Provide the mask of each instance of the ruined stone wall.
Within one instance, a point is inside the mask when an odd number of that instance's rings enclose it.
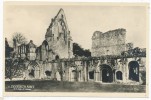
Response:
[[[70,32],[68,28],[64,12],[61,8],[60,10],[56,16],[55,16],[47,30],[45,37],[47,42],[48,42],[49,46],[49,50],[50,49],[56,54],[54,55],[58,55],[60,59],[61,58],[71,58],[73,54],[72,53],[72,40],[70,34]]]
[[[142,82],[141,78],[145,79],[145,76],[140,75],[144,72],[146,72],[145,67],[145,57],[133,57],[129,58],[109,58],[103,59],[105,58],[99,59],[92,59],[88,60],[84,59],[74,59],[70,60],[68,59],[64,59],[56,61],[47,62],[39,61],[31,61],[25,62],[26,67],[21,67],[23,68],[18,70],[19,72],[15,73],[19,76],[14,75],[17,77],[23,77],[24,80],[33,79],[46,79],[62,81],[73,81],[84,82],[90,81],[101,82],[105,82],[103,78],[104,77],[106,77],[107,79],[107,74],[106,72],[106,76],[103,75],[103,70],[109,70],[108,73],[108,77],[109,75],[108,79],[112,79],[112,81],[106,81],[109,82],[113,82],[131,84],[131,83],[134,84],[136,83],[135,79],[134,81],[129,78],[129,74],[130,72],[129,67],[130,69],[129,63],[132,62],[136,63],[135,62],[139,64],[139,72],[138,76],[140,79],[139,83],[142,84]],[[48,74],[46,73],[49,72]],[[120,72],[121,74],[118,73]]]
[[[126,30],[124,29],[117,29],[115,30],[109,31],[104,33],[100,32],[98,32],[98,31],[93,34],[92,39],[92,56],[96,56],[109,55],[120,55],[122,51],[125,51],[125,42]]]

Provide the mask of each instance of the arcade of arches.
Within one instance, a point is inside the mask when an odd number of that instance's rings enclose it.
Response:
[[[61,78],[65,81],[86,81],[93,81],[106,83],[119,82],[126,82],[126,80],[131,80],[137,82],[141,81],[140,80],[139,71],[139,66],[140,68],[139,62],[133,60],[128,62],[127,63],[125,66],[121,65],[114,65],[118,67],[115,67],[109,64],[105,64],[97,63],[99,64],[95,67],[89,65],[93,65],[83,61],[82,64],[80,61],[75,63],[72,63],[72,67],[68,62],[59,62],[62,64],[57,63],[57,62],[46,64],[44,64],[32,63],[28,65],[28,70],[26,76],[27,79],[34,79],[32,78],[39,79],[46,79],[44,78],[50,79],[61,80]],[[60,67],[62,71],[63,69],[62,77],[61,75],[59,69],[60,71]],[[73,67],[72,68],[73,64],[80,64]],[[56,57],[57,59],[59,58],[57,57]],[[69,67],[66,67],[67,66]],[[128,71],[125,71],[126,70]]]

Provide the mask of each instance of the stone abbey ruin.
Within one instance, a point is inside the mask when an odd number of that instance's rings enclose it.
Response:
[[[115,82],[113,83],[128,84],[145,84],[145,80],[146,72],[146,49],[138,47],[134,48],[132,43],[126,43],[126,29],[120,28],[122,29],[117,29],[113,30],[103,33],[99,31],[95,31],[92,37],[91,57],[76,57],[73,53],[73,41],[69,31],[65,15],[63,9],[60,9],[56,16],[52,19],[50,24],[46,31],[45,38],[41,45],[37,47],[32,40],[27,44],[18,44],[16,40],[14,40],[13,47],[11,50],[6,40],[5,43],[5,53],[10,53],[14,56],[7,55],[5,59],[5,78],[13,80],[13,79],[20,80],[48,80],[82,82],[92,81],[96,82],[105,83],[110,83]]]

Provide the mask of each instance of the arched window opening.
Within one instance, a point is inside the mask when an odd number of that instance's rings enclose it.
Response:
[[[51,76],[51,73],[53,72],[46,70],[48,71],[45,71],[46,76]]]
[[[94,79],[94,71],[90,71],[89,74],[89,79]]]
[[[106,82],[109,83],[113,82],[113,73],[112,68],[108,65],[104,64],[102,65],[101,66],[100,71],[102,72],[101,74],[102,78],[101,76],[102,79],[102,82]]]
[[[32,78],[34,78],[34,70],[32,68],[29,74],[29,77]]]
[[[116,79],[121,80],[123,80],[122,73],[121,71],[117,71],[116,74]]]
[[[129,79],[135,81],[139,81],[139,65],[137,61],[131,61],[131,63],[130,61],[128,65],[129,69]]]
[[[58,60],[59,58],[58,54],[57,56],[56,54],[55,60]]]

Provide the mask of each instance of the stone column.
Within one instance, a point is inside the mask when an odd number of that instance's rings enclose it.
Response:
[[[115,74],[117,74],[113,72],[113,82],[115,82]]]
[[[54,72],[54,78],[56,81],[56,72],[57,72],[56,68],[56,64],[57,63],[53,62],[53,66]]]
[[[39,61],[39,79],[41,79],[41,66],[42,66]]]
[[[64,69],[65,71],[64,62],[59,62],[61,63],[62,75],[62,81],[66,80],[65,79],[65,76]]]
[[[83,82],[83,70],[81,70],[81,82]]]
[[[28,76],[27,77],[28,70],[25,70],[23,73],[23,79],[26,80],[27,80]]]
[[[97,75],[96,77],[97,73],[96,70],[95,72],[94,70],[94,81],[96,81]]]
[[[65,72],[65,80],[68,81],[69,81],[69,70],[67,62],[66,61]]]
[[[42,61],[41,64],[41,79],[44,78],[44,65]]]
[[[99,75],[100,73],[99,77],[101,84],[102,82],[102,70],[100,70],[100,71]]]
[[[124,81],[123,79],[123,82],[128,82],[129,78],[129,71],[127,62],[124,66],[123,77]]]
[[[69,81],[71,81],[71,68],[69,66],[69,75],[68,73],[69,77]]]
[[[114,82],[116,82],[117,78],[116,80],[117,75],[116,77],[116,71],[115,69],[114,78]]]
[[[88,75],[87,70],[87,63],[88,62],[84,61],[84,70],[85,78],[85,82],[89,81],[88,80],[88,76],[87,73]]]
[[[99,74],[100,73],[96,71],[95,74],[95,81],[98,82]]]
[[[78,81],[81,82],[82,80],[82,71],[80,67],[80,70],[78,72]]]
[[[45,75],[46,67],[46,61],[44,64],[43,75],[43,77],[46,78],[46,73]]]

